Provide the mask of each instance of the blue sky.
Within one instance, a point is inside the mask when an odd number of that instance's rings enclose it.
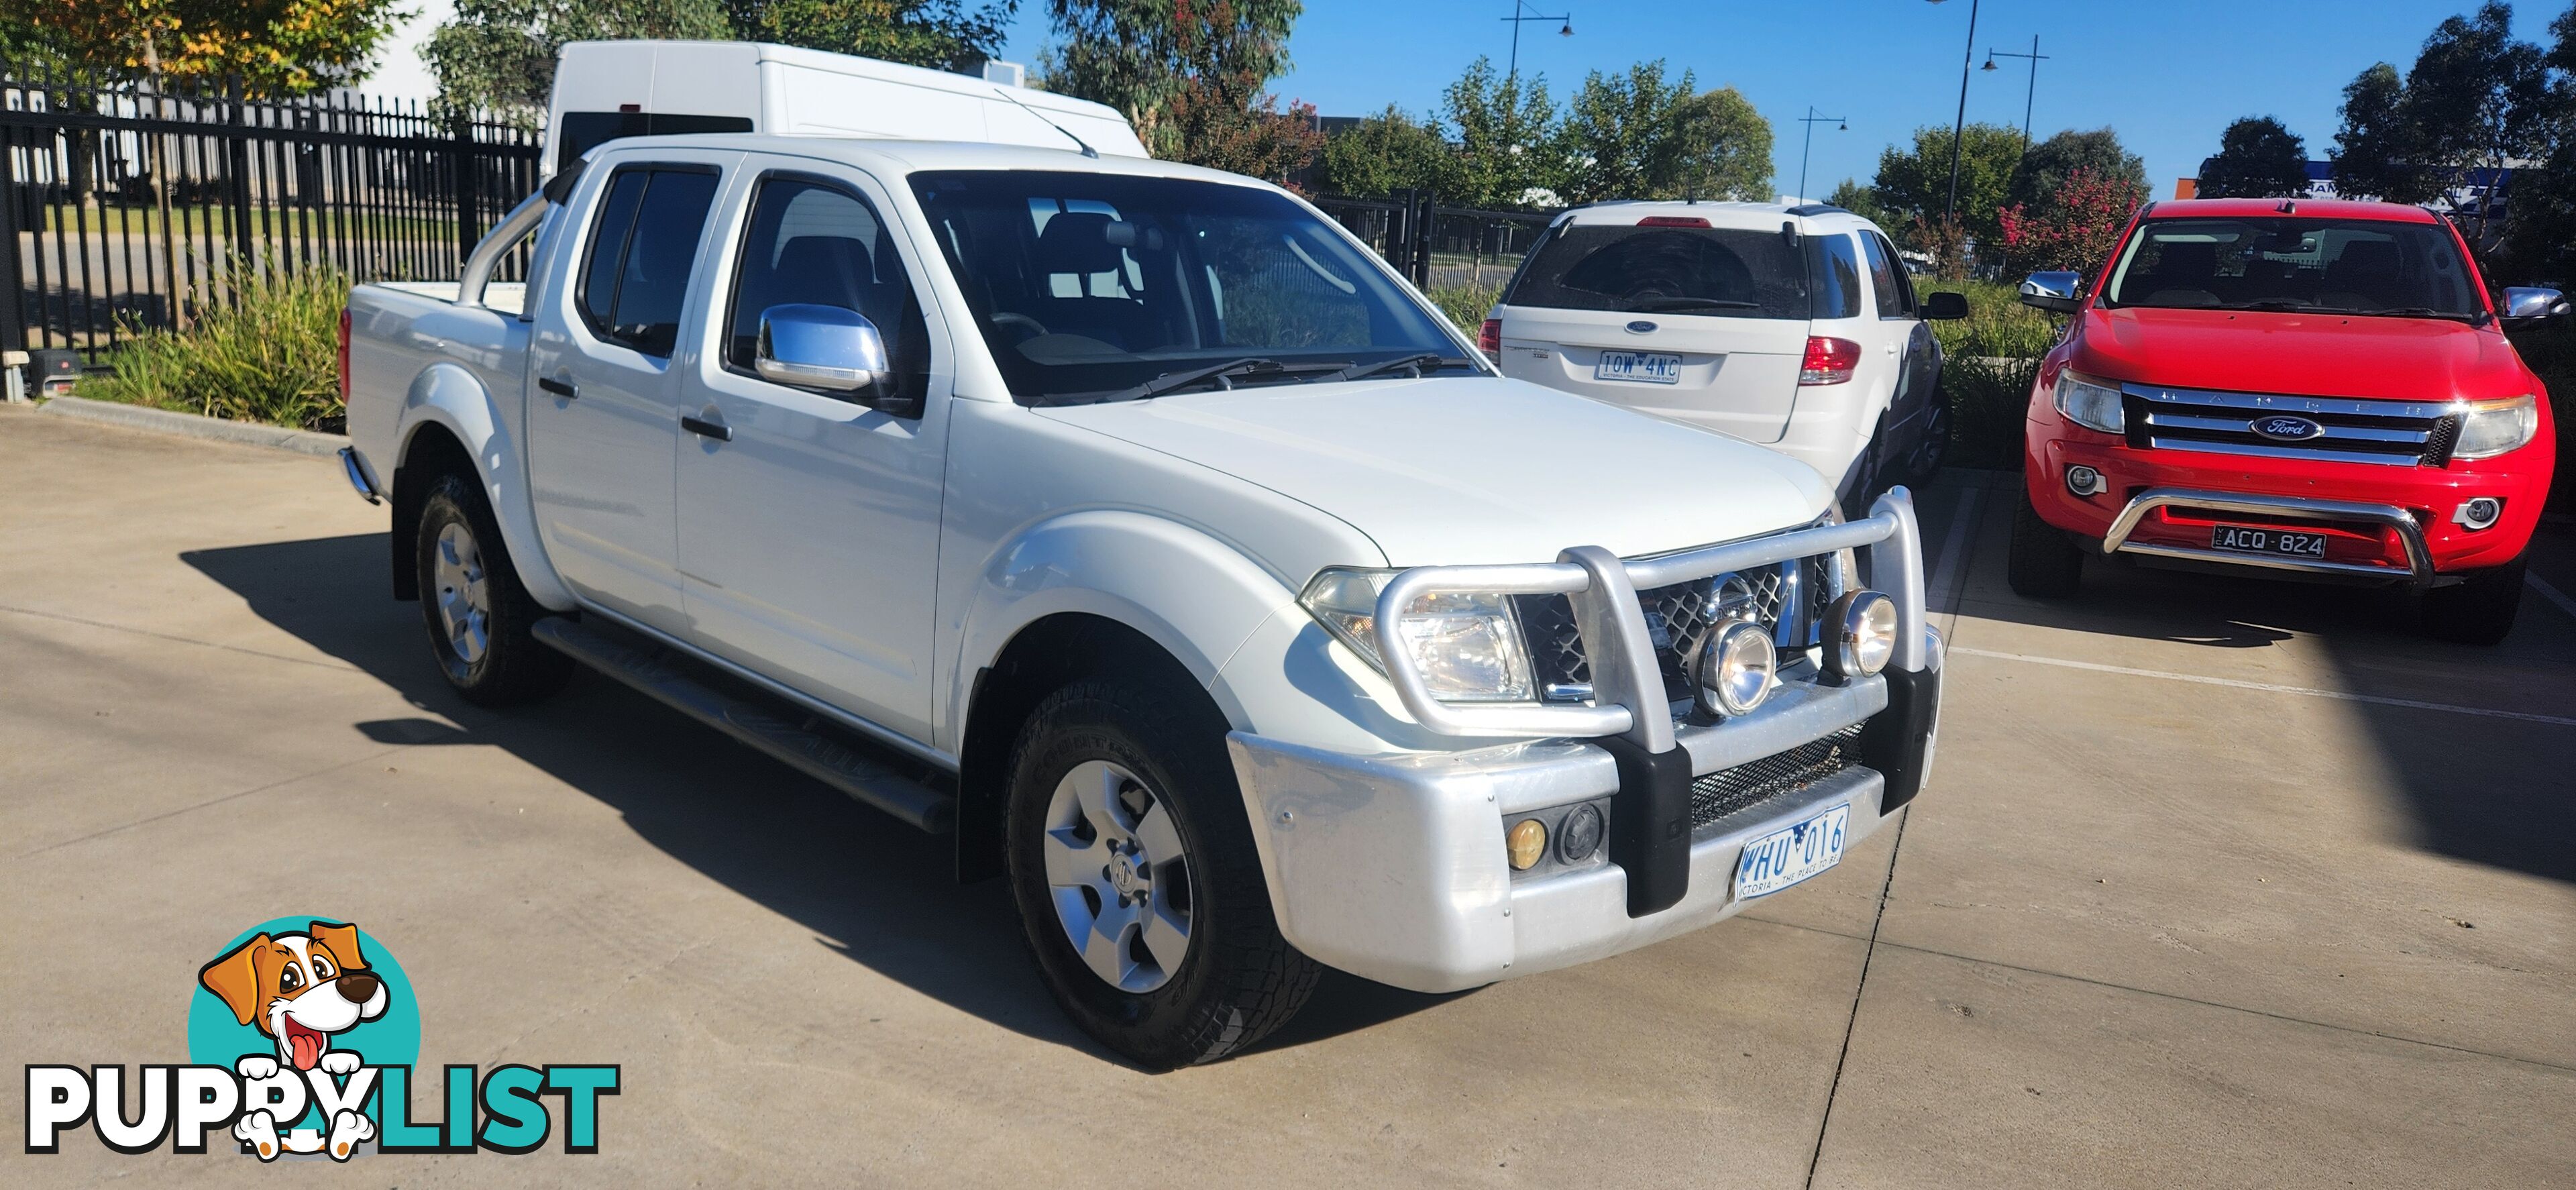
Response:
[[[2331,148],[2341,87],[2370,62],[2388,60],[2405,69],[2436,22],[2476,6],[2463,0],[2264,0],[2103,3],[2098,0],[1983,0],[1976,30],[1977,65],[1987,49],[2028,51],[2036,33],[2042,54],[2033,123],[2042,137],[2060,129],[2111,126],[2145,162],[2154,195],[2170,196],[2174,179],[2194,173],[2230,120],[2248,114],[2273,114],[2306,139],[2312,158]],[[1802,116],[1810,106],[1850,120],[1849,132],[1817,124],[1807,190],[1820,196],[1846,175],[1868,180],[1882,148],[1925,124],[1950,125],[1956,111],[1962,50],[1967,47],[1970,0],[1803,0],[1797,3],[1563,0],[1535,11],[1570,15],[1576,35],[1562,38],[1553,23],[1524,26],[1519,60],[1524,75],[1542,73],[1560,101],[1589,70],[1611,71],[1659,57],[1696,72],[1702,86],[1734,85],[1773,121],[1776,190],[1796,187]],[[1441,89],[1481,53],[1501,68],[1510,49],[1509,0],[1309,0],[1289,45],[1296,69],[1276,85],[1281,96],[1313,102],[1327,115],[1366,115],[1392,102],[1420,114],[1436,108]],[[1968,119],[2021,124],[2028,64],[1999,57],[1995,73],[1971,72]],[[1048,37],[1045,0],[1023,0],[1005,56],[1029,62]],[[2516,34],[2538,42],[2567,0],[2516,5]]]

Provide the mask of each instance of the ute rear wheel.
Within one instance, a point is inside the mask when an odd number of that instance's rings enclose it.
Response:
[[[415,529],[418,590],[430,647],[443,675],[462,697],[479,705],[498,706],[535,700],[558,691],[569,678],[574,664],[569,657],[540,643],[530,632],[536,621],[549,613],[522,586],[484,495],[475,484],[451,472],[430,482]]]
[[[2502,567],[2468,572],[2461,583],[2426,590],[2421,605],[2421,622],[2426,633],[2439,639],[2465,644],[2495,645],[2509,635],[2516,621],[2525,585],[2526,558],[2518,557]]]
[[[1254,1043],[1291,1018],[1313,990],[1320,968],[1279,935],[1223,737],[1223,723],[1213,712],[1130,679],[1076,682],[1041,701],[1022,730],[1011,766],[1006,832],[1008,878],[1041,979],[1074,1023],[1101,1044],[1149,1070],[1165,1070],[1221,1059]]]

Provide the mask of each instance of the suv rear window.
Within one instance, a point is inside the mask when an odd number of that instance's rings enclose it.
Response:
[[[1541,308],[1804,320],[1809,316],[1805,267],[1795,242],[1772,230],[1585,223],[1580,216],[1543,241],[1504,299],[1506,304]]]

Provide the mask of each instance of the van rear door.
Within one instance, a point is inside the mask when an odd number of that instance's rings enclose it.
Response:
[[[1791,223],[1769,229],[1711,227],[1704,217],[1586,211],[1551,230],[1503,298],[1500,363],[1504,374],[1764,443],[1780,441],[1788,423],[1808,334],[1809,305],[1805,263]]]

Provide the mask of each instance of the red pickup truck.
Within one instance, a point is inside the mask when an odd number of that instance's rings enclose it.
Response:
[[[2086,556],[2128,555],[2186,567],[2261,568],[2287,577],[2410,585],[2421,590],[2425,629],[2441,638],[2492,645],[2510,632],[2522,593],[2525,550],[2540,515],[2554,464],[2553,421],[2544,387],[2506,339],[2504,327],[2567,315],[2568,303],[2556,290],[2512,288],[2491,304],[2478,268],[2451,222],[2421,207],[2340,200],[2219,199],[2152,203],[2139,211],[2089,293],[2077,273],[2036,273],[2021,285],[2022,302],[2074,320],[2038,371],[2026,422],[2025,496],[2012,537],[2008,577],[2022,595],[2060,599],[2077,593]]]

